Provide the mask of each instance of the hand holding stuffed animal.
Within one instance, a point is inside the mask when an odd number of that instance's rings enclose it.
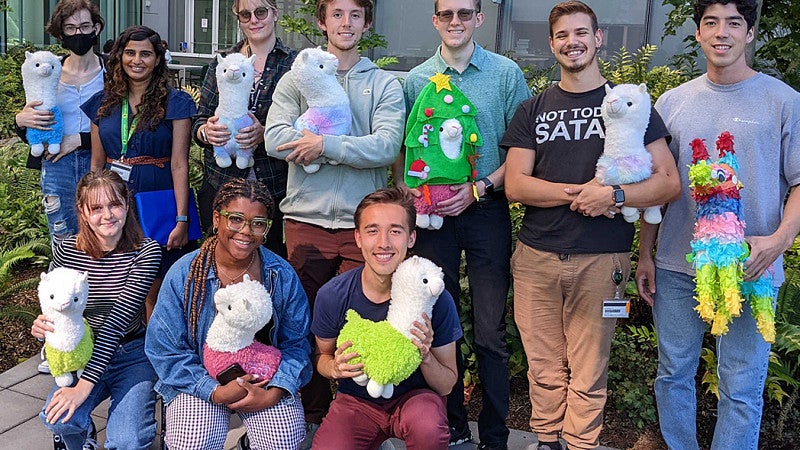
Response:
[[[83,315],[87,303],[89,287],[87,273],[65,268],[57,268],[49,273],[42,273],[38,289],[38,295],[42,312],[55,330],[45,333],[45,351],[51,374],[55,377],[56,384],[61,387],[72,385],[76,380],[71,372],[77,372],[78,379],[91,356],[93,348],[92,331]]]
[[[415,207],[417,211],[416,226],[426,229],[438,229],[442,226],[444,219],[437,209],[440,202],[453,197],[456,193],[451,186],[475,180],[477,174],[475,168],[476,149],[484,144],[475,120],[477,111],[468,98],[451,82],[448,75],[437,73],[421,91],[412,109],[407,122],[405,139],[406,157],[404,180],[408,187],[417,189],[423,194],[415,199]]]
[[[255,340],[255,334],[271,320],[273,310],[271,298],[265,287],[259,282],[251,279],[245,274],[242,282],[229,285],[215,292],[214,301],[217,313],[209,329],[203,351],[204,364],[210,376],[214,378],[221,372],[236,362],[249,374],[256,375],[258,381],[270,381],[277,370],[282,358],[279,350],[272,346],[264,344]]]
[[[240,129],[247,127],[253,124],[252,118],[249,114],[249,100],[254,81],[254,65],[255,55],[248,58],[239,53],[232,53],[225,57],[217,55],[218,64],[215,72],[218,85],[219,101],[215,114],[219,118],[219,122],[227,126],[232,138],[222,147],[214,147],[215,160],[218,166],[224,168],[231,166],[234,158],[239,170],[254,166],[253,148],[246,149],[241,148],[234,137],[238,134]]]
[[[309,48],[301,51],[296,58],[290,72],[301,94],[305,99],[308,105],[308,109],[294,121],[294,128],[301,131],[307,129],[318,135],[348,135],[351,129],[352,115],[348,96],[335,77],[338,66],[338,59],[334,55],[319,48]],[[320,170],[320,163],[313,163],[303,166],[306,173],[314,173]],[[330,164],[336,163],[325,158],[321,160]]]
[[[63,120],[61,110],[56,104],[57,100],[58,86],[62,69],[60,58],[48,51],[39,51],[32,53],[25,51],[25,61],[21,67],[23,83],[27,103],[35,101],[42,101],[41,105],[34,107],[38,110],[50,110],[54,116],[54,123],[49,130],[40,130],[29,127],[26,131],[26,136],[31,148],[30,154],[37,157],[42,155],[44,151],[44,144],[48,144],[48,153],[55,155],[59,153],[63,129]]]
[[[645,147],[644,139],[651,112],[651,103],[646,84],[637,85],[629,84],[621,84],[611,88],[605,84],[606,95],[603,100],[601,111],[605,127],[605,138],[604,151],[597,163],[596,176],[602,185],[615,185],[637,183],[650,177],[652,173],[652,156]],[[648,223],[657,224],[662,220],[660,206],[645,207],[643,219]],[[627,222],[635,222],[639,216],[639,211],[635,208],[623,206],[621,212]]]
[[[391,298],[386,320],[377,322],[362,318],[355,310],[348,310],[346,314],[346,322],[337,339],[337,346],[349,340],[354,344],[348,351],[357,352],[359,356],[351,360],[351,364],[364,363],[364,374],[354,378],[355,383],[366,387],[369,396],[390,398],[394,391],[394,386],[409,377],[418,367],[421,362],[420,351],[412,341],[414,337],[411,333],[414,321],[422,322],[423,312],[431,318],[434,305],[444,289],[443,273],[441,269],[429,260],[414,255],[400,264],[392,277]]]

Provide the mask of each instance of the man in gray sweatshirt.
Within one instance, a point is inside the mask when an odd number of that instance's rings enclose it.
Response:
[[[739,166],[738,177],[743,186],[741,193],[746,240],[750,248],[750,256],[744,263],[744,280],[756,280],[768,270],[772,271],[776,288],[784,281],[782,254],[793,242],[800,229],[800,195],[794,187],[800,183],[800,136],[794,129],[800,120],[800,94],[777,79],[750,69],[745,60],[745,46],[755,38],[756,0],[698,0],[695,6],[696,37],[707,59],[707,73],[662,95],[655,105],[673,137],[670,148],[677,161],[683,189],[679,200],[668,205],[661,227],[642,222],[639,259],[636,277],[640,294],[652,306],[658,338],[659,365],[655,388],[661,430],[669,449],[697,450],[695,378],[706,325],[695,310],[693,268],[686,260],[692,238],[695,208],[689,192],[688,167],[692,160],[691,140],[703,138],[714,157],[713,144],[722,132],[729,131],[733,136]],[[746,301],[741,315],[732,320],[727,333],[717,338],[719,389],[718,417],[712,448],[725,449],[757,449],[770,345],[759,333]],[[652,251],[658,232],[658,241],[668,244],[659,246],[654,259]]]
[[[327,50],[339,59],[337,76],[348,95],[352,113],[351,134],[346,136],[319,135],[306,130],[302,132],[293,129],[293,123],[308,107],[290,73],[277,84],[265,126],[265,145],[268,154],[289,162],[286,198],[279,204],[285,218],[285,232],[288,260],[298,273],[313,309],[314,300],[320,287],[336,275],[363,264],[364,259],[354,239],[354,212],[360,201],[367,195],[387,185],[388,166],[397,158],[404,133],[405,105],[402,87],[396,77],[380,69],[367,58],[359,56],[357,46],[362,34],[370,28],[373,15],[373,0],[319,0],[317,11],[318,25],[328,39]],[[315,371],[310,383],[301,391],[309,434],[314,432],[327,412],[332,398],[329,381]],[[302,166],[322,162],[320,169],[314,173],[306,173]]]

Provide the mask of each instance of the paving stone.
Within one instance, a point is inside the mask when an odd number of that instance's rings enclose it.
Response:
[[[38,374],[37,368],[39,361],[38,357],[36,358],[30,358],[22,363],[0,374],[0,387],[6,388],[17,384]]]
[[[0,442],[4,442],[5,432],[14,428],[34,417],[41,424],[38,418],[38,414],[42,407],[42,403],[40,399],[35,398],[15,392],[9,389],[3,389],[0,393]],[[14,448],[12,447],[5,447],[4,443],[3,448]]]

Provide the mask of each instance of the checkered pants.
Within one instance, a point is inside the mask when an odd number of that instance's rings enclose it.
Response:
[[[184,450],[195,449],[199,450],[222,449],[228,432],[230,415],[235,412],[223,405],[216,405],[190,395],[181,393],[166,406],[166,426],[165,443],[169,449]],[[302,406],[299,401],[292,401],[290,397],[284,397],[275,406],[251,413],[238,413],[244,423],[253,450],[295,450],[305,436],[304,417]]]

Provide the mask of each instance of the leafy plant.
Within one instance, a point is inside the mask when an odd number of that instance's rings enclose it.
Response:
[[[657,49],[655,45],[647,44],[632,53],[623,47],[613,55],[610,61],[600,60],[600,69],[605,78],[616,84],[627,83],[639,84],[644,82],[647,86],[653,103],[665,92],[689,80],[689,76],[682,69],[675,69],[665,66],[658,66],[650,68],[650,62]]]
[[[656,333],[651,325],[637,327],[630,325],[626,327],[619,327],[615,330],[609,364],[608,381],[608,400],[610,405],[630,419],[633,424],[639,428],[655,423],[657,419],[653,388],[657,367],[657,344]]]
[[[285,14],[277,23],[287,32],[297,33],[303,36],[311,46],[317,46],[324,45],[323,33],[316,24],[316,10],[318,0],[301,0],[302,6],[297,9],[293,15]],[[362,36],[358,44],[358,49],[360,53],[374,48],[386,48],[388,44],[384,36],[371,29]],[[311,21],[306,17],[312,17]]]

